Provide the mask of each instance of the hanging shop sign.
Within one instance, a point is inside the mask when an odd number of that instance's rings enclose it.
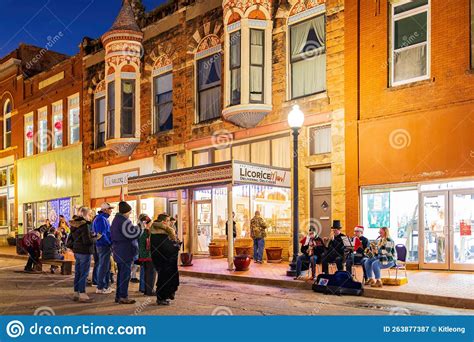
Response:
[[[128,179],[132,177],[138,177],[139,173],[138,168],[137,170],[133,170],[121,173],[112,174],[104,175],[103,178],[103,187],[106,188],[116,187],[126,185],[128,184]]]
[[[233,168],[233,179],[234,183],[245,183],[263,185],[283,187],[290,187],[290,170],[286,169],[274,168],[265,166],[234,161]]]

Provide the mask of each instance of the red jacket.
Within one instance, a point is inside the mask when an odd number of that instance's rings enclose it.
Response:
[[[22,246],[26,249],[32,249],[35,251],[40,252],[41,250],[41,235],[39,231],[35,230],[34,230],[32,231],[31,231],[23,237],[22,242]]]

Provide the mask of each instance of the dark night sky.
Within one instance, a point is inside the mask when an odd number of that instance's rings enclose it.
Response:
[[[110,28],[120,8],[122,0],[0,0],[0,58],[16,48],[21,43],[27,43],[41,47],[45,47],[49,39],[54,39],[61,31],[63,36],[57,41],[51,49],[65,54],[72,55],[78,52],[78,47],[83,37],[88,36],[92,38],[98,38]],[[167,1],[163,0],[143,0],[147,12]]]

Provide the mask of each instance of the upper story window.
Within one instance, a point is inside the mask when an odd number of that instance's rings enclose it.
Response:
[[[60,102],[55,103],[52,105],[53,123],[53,149],[58,148],[63,146],[63,106],[62,101],[58,101]]]
[[[326,33],[325,14],[323,13],[302,22],[298,22],[290,25],[290,48],[291,98],[298,98],[321,92],[326,89]]]
[[[202,58],[197,61],[197,69],[198,77],[197,81],[198,95],[198,122],[201,122],[217,118],[221,116],[221,81],[222,69],[221,54],[217,53],[212,55]]]
[[[43,108],[38,110],[38,151],[39,153],[46,152],[48,149],[48,120],[47,116],[48,114],[47,107]]]
[[[230,34],[230,98],[230,105],[236,105],[240,104],[241,100],[241,31],[239,30]]]
[[[95,98],[95,149],[101,148],[105,146],[105,134],[106,128],[105,115],[106,105],[105,100],[105,96]]]
[[[73,144],[80,141],[80,115],[79,98],[78,94],[68,99],[68,100],[69,134],[69,144]]]
[[[154,132],[156,133],[171,130],[173,127],[173,92],[172,90],[173,76],[172,72],[168,72],[155,77],[153,82],[154,86]]]
[[[391,6],[392,15],[391,20],[391,85],[394,86],[413,82],[429,78],[429,71],[430,67],[429,54],[430,25],[429,20],[429,0],[414,0],[412,1],[406,1]]]
[[[315,127],[310,129],[310,154],[312,155],[328,153],[332,152],[332,145],[331,126],[324,126],[322,127]]]
[[[175,153],[171,154],[167,154],[165,157],[166,169],[167,171],[176,170],[177,168],[177,154]]]
[[[121,81],[122,96],[121,119],[121,137],[133,137],[135,132],[135,79],[127,79]]]
[[[115,136],[115,81],[112,81],[107,84],[107,138],[112,140]]]
[[[24,120],[24,133],[25,135],[24,140],[25,156],[32,156],[34,153],[34,120],[33,113],[30,113],[25,115]]]
[[[11,101],[7,100],[4,105],[3,111],[4,125],[4,148],[8,148],[11,147],[11,135],[12,129],[11,116],[12,108]]]
[[[255,103],[263,103],[264,93],[263,94],[264,74],[264,30],[250,29],[250,102]]]

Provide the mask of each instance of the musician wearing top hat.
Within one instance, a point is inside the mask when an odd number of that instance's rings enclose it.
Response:
[[[322,269],[323,273],[328,274],[329,272],[329,263],[335,263],[338,271],[343,271],[343,268],[345,249],[343,238],[345,235],[341,233],[342,228],[340,220],[334,220],[331,229],[331,233],[329,238],[325,237],[324,240],[327,247],[326,251],[322,254]]]
[[[352,269],[353,265],[362,265],[364,276],[364,281],[367,280],[366,272],[364,265],[365,261],[368,259],[364,252],[367,247],[369,247],[369,241],[364,235],[363,237],[364,231],[364,226],[356,226],[354,229],[355,236],[353,237],[352,244],[354,248],[352,253],[349,254],[346,260],[346,271],[352,275]]]

